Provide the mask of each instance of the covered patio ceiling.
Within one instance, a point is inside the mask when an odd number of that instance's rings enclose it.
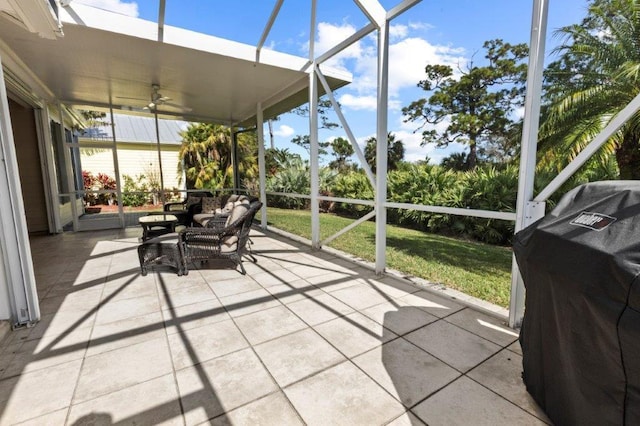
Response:
[[[190,31],[113,13],[73,2],[70,6],[62,8],[60,14],[64,36],[56,39],[43,39],[34,33],[30,33],[9,20],[3,20],[0,26],[0,38],[17,56],[14,60],[22,62],[44,86],[40,95],[51,101],[58,100],[69,105],[101,107],[139,111],[151,101],[153,84],[160,86],[158,92],[184,108],[158,105],[159,115],[170,115],[193,121],[210,121],[243,126],[254,125],[257,105],[261,104],[266,119],[288,111],[308,101],[309,59],[268,50]],[[351,74],[324,67],[323,71],[331,88],[336,89],[350,82]]]

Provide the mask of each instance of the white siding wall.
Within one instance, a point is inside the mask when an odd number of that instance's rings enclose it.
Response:
[[[155,146],[146,150],[142,149],[118,149],[118,160],[120,173],[122,182],[122,175],[128,175],[135,178],[137,176],[143,174],[148,174],[148,171],[157,168],[158,160],[158,155]],[[81,160],[83,170],[88,171],[95,175],[99,173],[104,173],[115,178],[114,164],[113,166],[113,155],[110,149],[108,151],[96,153],[90,156],[83,155]],[[161,155],[162,161],[164,184],[166,188],[180,188],[184,187],[184,183],[180,186],[177,168],[179,159],[177,151],[170,151],[163,148]]]
[[[59,204],[59,208],[60,222],[63,226],[73,221],[73,214],[71,206],[71,203],[68,202],[64,204]],[[81,198],[80,200],[76,200],[76,209],[78,212],[82,212],[83,206]]]

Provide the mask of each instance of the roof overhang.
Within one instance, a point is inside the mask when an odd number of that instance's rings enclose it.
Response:
[[[0,17],[1,17],[23,28],[44,38],[54,39],[62,34],[58,20],[58,7],[56,2],[52,0],[0,0]]]
[[[138,110],[148,104],[151,98],[152,84],[158,84],[162,95],[171,98],[171,102],[188,107],[189,111],[162,105],[157,108],[160,115],[171,115],[193,121],[207,121],[246,126],[255,124],[257,105],[261,104],[266,119],[288,111],[307,102],[310,66],[309,59],[264,49],[256,56],[256,47],[169,26],[163,26],[163,42],[158,42],[158,27],[156,23],[113,13],[72,2],[72,6],[61,9],[60,16],[64,26],[64,37],[53,40],[46,40],[26,31],[14,24],[0,25],[0,39],[50,91],[55,99],[71,105],[105,107],[112,105],[115,109]],[[322,71],[333,90],[351,82],[351,74],[323,66]]]

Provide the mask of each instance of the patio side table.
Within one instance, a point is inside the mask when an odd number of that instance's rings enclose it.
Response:
[[[138,254],[141,270],[141,276],[147,276],[149,266],[162,265],[170,266],[176,269],[178,276],[189,275],[182,242],[180,241],[179,234],[174,232],[147,240],[138,246]]]
[[[174,232],[176,224],[178,223],[178,219],[175,215],[159,213],[154,213],[149,215],[140,217],[138,220],[143,229],[142,240],[143,242],[151,238],[165,234]]]

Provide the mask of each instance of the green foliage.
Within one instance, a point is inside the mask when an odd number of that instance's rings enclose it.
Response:
[[[270,148],[265,150],[265,166],[267,175],[272,176],[284,169],[288,168],[294,162],[302,161],[300,155],[291,153],[287,148],[283,149],[275,148]]]
[[[320,121],[320,128],[330,130],[339,127],[338,123],[333,122],[329,117],[329,113],[332,109],[332,103],[328,97],[321,97],[318,101],[318,117]],[[292,112],[297,115],[305,117],[309,117],[309,105],[308,103],[293,109]]]
[[[563,165],[578,155],[583,149],[640,91],[640,0],[591,0],[589,6],[588,13],[581,23],[561,28],[558,33],[565,41],[556,51],[561,57],[549,66],[545,73],[545,98],[547,102],[541,132],[542,160],[543,166],[551,164]],[[640,115],[636,114],[613,135],[597,154],[602,164],[606,163],[606,157],[615,155],[622,179],[640,179]]]
[[[124,183],[122,191],[122,195],[123,205],[135,207],[141,206],[147,203],[148,199],[148,194],[145,193],[150,190],[146,182],[146,178],[144,174],[139,175],[134,178],[125,174],[123,178]]]
[[[233,186],[233,170],[231,158],[232,145],[231,134],[233,130],[221,125],[206,123],[191,124],[181,135],[183,140],[179,153],[181,161],[178,165],[178,174],[186,174],[186,185],[188,189],[221,189]],[[246,179],[254,179],[258,177],[257,160],[257,140],[254,133],[245,132],[238,134],[237,139],[238,172]]]
[[[309,154],[311,147],[310,135],[296,135],[291,141],[292,143],[301,147],[305,149]],[[328,151],[325,149],[331,144],[328,142],[318,142],[318,153],[320,156],[328,154]]]
[[[335,158],[329,165],[330,168],[335,169],[341,172],[345,172],[350,169],[350,164],[349,159],[355,152],[353,147],[350,142],[346,138],[338,137],[332,141],[330,145],[333,151]]]
[[[373,189],[366,175],[361,171],[351,171],[337,175],[331,188],[334,196],[340,198],[373,200]],[[371,211],[372,207],[368,206],[342,203],[335,203],[333,207],[335,212],[358,217],[363,215]]]
[[[423,144],[432,143],[444,148],[454,141],[469,145],[468,168],[473,170],[476,166],[478,146],[489,141],[509,140],[514,123],[511,118],[513,112],[523,104],[525,88],[527,48],[525,44],[512,45],[498,39],[485,42],[483,46],[486,51],[485,57],[488,63],[486,66],[475,66],[471,61],[458,78],[451,67],[446,65],[426,65],[425,70],[427,78],[419,82],[417,86],[429,93],[429,97],[420,99],[403,108],[406,121],[418,122],[423,130]],[[436,130],[435,125],[449,121],[443,132]]]
[[[456,152],[458,153],[453,153],[448,156],[443,158],[441,162],[442,167],[448,170],[461,171],[465,171],[469,169],[467,158],[467,154],[463,152]]]
[[[286,167],[268,178],[266,182],[266,190],[269,192],[277,192],[295,194],[309,195],[311,186],[309,165],[298,156],[290,157]],[[279,207],[286,208],[300,209],[309,207],[309,200],[306,198],[302,198],[274,195],[268,195],[268,204]],[[330,190],[333,186],[337,173],[327,167],[319,168],[319,177],[320,193],[324,195],[330,194]]]
[[[270,192],[277,192],[308,195],[310,192],[310,172],[307,164],[298,157],[289,160],[286,168],[283,168],[273,175],[268,178],[266,182],[266,190]],[[268,198],[268,204],[284,208],[289,208],[298,209],[309,207],[308,199],[282,196],[274,196],[270,195]]]
[[[388,198],[391,202],[509,212],[514,212],[517,193],[517,167],[510,167],[500,170],[490,166],[478,168],[474,171],[458,172],[426,164],[406,164],[400,169],[388,173]],[[461,236],[495,244],[507,244],[513,234],[513,223],[508,221],[483,219],[446,214],[433,213],[416,210],[390,209],[387,218],[390,223],[427,231]],[[342,198],[373,199],[373,191],[366,176],[361,172],[351,172],[337,176],[333,186],[334,195]],[[336,203],[333,210],[338,213],[354,216],[361,216],[372,209],[368,206]]]
[[[404,157],[405,152],[404,143],[400,140],[395,141],[395,135],[389,131],[387,142],[388,143],[387,150],[387,170],[394,170],[398,168]],[[376,171],[377,140],[375,137],[371,137],[366,140],[364,152],[365,159],[375,174]]]

